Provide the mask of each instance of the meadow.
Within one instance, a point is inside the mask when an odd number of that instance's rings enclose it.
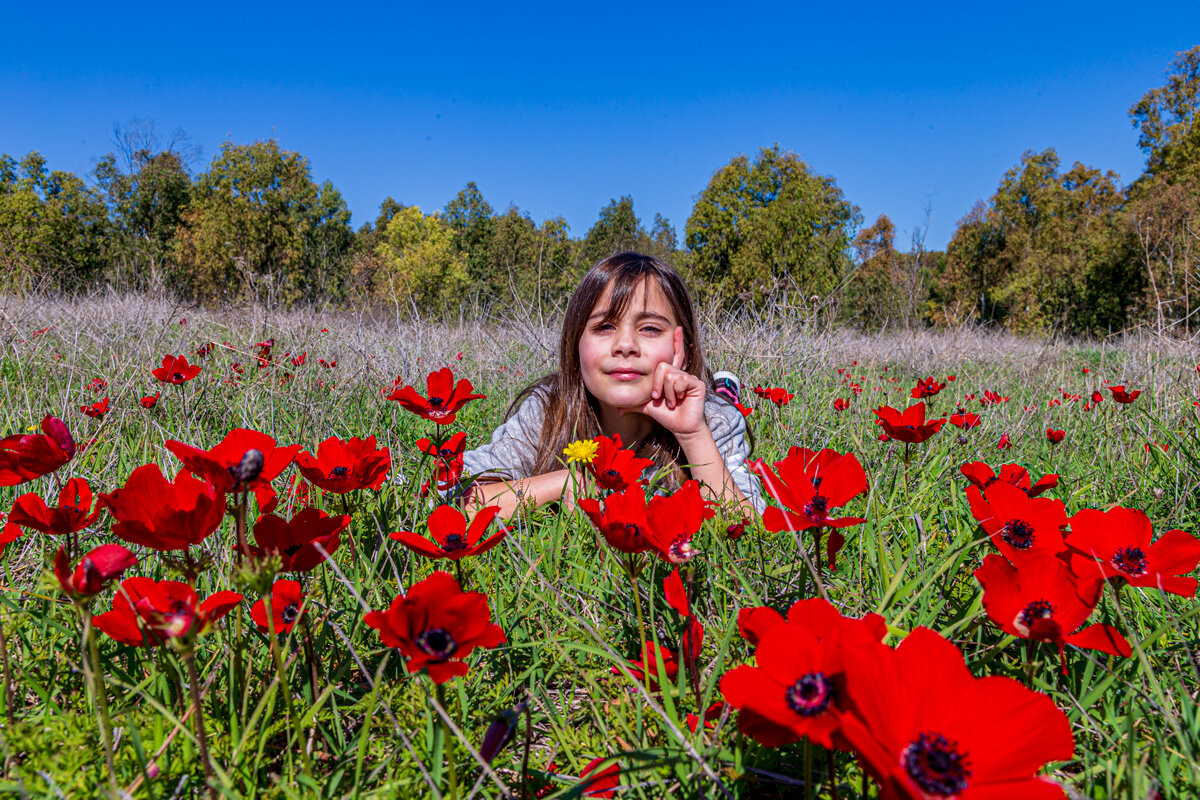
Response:
[[[663,589],[675,566],[649,552],[632,557],[611,548],[584,512],[524,508],[499,545],[455,562],[425,558],[389,536],[400,530],[425,535],[436,500],[421,489],[436,469],[417,441],[463,431],[467,448],[485,443],[518,390],[553,367],[558,319],[553,311],[463,312],[457,320],[264,310],[206,311],[143,296],[98,295],[75,300],[0,298],[0,434],[35,434],[47,414],[64,421],[79,449],[57,471],[0,490],[0,511],[32,491],[52,506],[68,478],[85,478],[95,493],[114,493],[144,464],[158,464],[171,480],[182,465],[167,441],[211,449],[235,428],[250,428],[315,455],[322,440],[373,436],[391,464],[378,489],[297,492],[290,465],[273,482],[284,519],[307,505],[350,518],[329,558],[296,578],[305,591],[301,623],[278,637],[259,630],[250,612],[282,565],[278,557],[243,558],[236,552],[240,514],[252,530],[264,497],[230,493],[220,527],[187,550],[164,553],[126,541],[138,561],[119,578],[191,579],[201,600],[228,590],[243,594],[201,635],[134,647],[86,623],[118,603],[117,579],[87,599],[71,601],[52,572],[56,551],[70,540],[74,558],[118,538],[108,509],[76,534],[54,536],[28,529],[4,547],[0,611],[5,691],[0,738],[0,792],[26,797],[202,797],[208,783],[221,797],[615,797],[842,798],[918,796],[879,782],[861,748],[829,750],[805,739],[768,747],[724,700],[722,677],[756,659],[738,611],[766,605],[783,613],[798,599],[825,598],[845,617],[883,616],[889,649],[925,627],[957,647],[973,676],[1005,676],[1049,699],[1069,724],[1073,749],[1037,760],[1043,743],[972,693],[953,699],[1001,754],[1024,752],[1071,798],[1188,798],[1200,795],[1200,621],[1194,596],[1107,583],[1086,622],[1111,624],[1129,644],[1127,657],[1066,643],[1065,651],[1006,632],[989,617],[976,571],[996,548],[972,511],[962,464],[1022,465],[1033,478],[1060,476],[1044,497],[1063,501],[1067,513],[1118,506],[1145,512],[1157,537],[1172,529],[1200,534],[1200,363],[1194,343],[1134,334],[1083,342],[1024,339],[982,329],[865,334],[829,327],[790,308],[703,313],[709,364],[741,375],[757,457],[769,467],[796,446],[856,455],[867,483],[838,513],[865,519],[848,528],[834,569],[814,547],[812,531],[775,531],[721,507],[691,537],[698,554],[681,566],[687,585],[683,614]],[[388,646],[367,619],[440,569],[481,594],[504,643],[477,647],[465,658],[466,673],[442,682],[405,668],[406,653]],[[974,428],[947,424],[923,442],[882,441],[873,409],[914,405],[911,389],[930,376],[945,387],[925,400],[931,419],[978,413]],[[386,397],[407,384],[424,395],[427,374],[446,367],[484,396],[463,406],[452,425],[438,426]],[[976,752],[958,767],[962,785],[937,784],[926,797],[1002,797],[972,783],[998,755]],[[201,367],[195,378],[164,384],[150,372],[176,354]],[[112,780],[105,762],[102,699],[114,738]],[[792,398],[779,405],[750,391],[754,386],[785,388]],[[1131,403],[1117,403],[1110,384],[1141,392]],[[683,654],[694,621],[703,625],[703,641]]]

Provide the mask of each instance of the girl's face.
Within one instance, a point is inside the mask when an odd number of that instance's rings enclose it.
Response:
[[[593,309],[578,343],[580,366],[585,387],[599,402],[602,408],[637,409],[650,401],[654,370],[661,361],[672,362],[676,355],[677,346],[682,352],[682,330],[668,300],[656,281],[644,280],[619,319],[605,321],[605,311],[611,306],[611,283]],[[686,369],[686,362],[681,358],[681,368]]]

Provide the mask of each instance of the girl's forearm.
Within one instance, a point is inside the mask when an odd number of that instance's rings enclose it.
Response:
[[[563,469],[514,481],[499,480],[476,483],[468,505],[471,510],[494,505],[500,508],[499,515],[506,519],[510,518],[522,502],[531,502],[537,506],[547,503],[561,500],[567,492],[569,472]]]
[[[733,502],[740,506],[748,513],[754,514],[754,507],[737,486],[722,458],[710,431],[706,429],[692,437],[677,438],[683,451],[685,463],[689,464],[691,476],[701,483],[703,493],[708,499],[723,503]]]

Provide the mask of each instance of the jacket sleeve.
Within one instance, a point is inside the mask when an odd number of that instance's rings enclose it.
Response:
[[[718,450],[735,484],[760,515],[765,510],[766,504],[757,479],[748,469],[747,462],[751,454],[751,448],[748,439],[746,420],[738,409],[728,402],[711,396],[706,400],[705,413]]]
[[[529,465],[535,456],[543,422],[544,397],[536,392],[525,400],[514,415],[503,422],[494,432],[489,443],[478,448],[464,452],[463,457],[464,472],[477,478],[517,480],[528,476]]]

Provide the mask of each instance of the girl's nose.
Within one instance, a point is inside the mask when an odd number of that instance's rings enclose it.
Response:
[[[626,328],[622,325],[613,341],[613,351],[614,355],[620,355],[629,356],[638,354],[638,347],[637,338],[634,330]]]

